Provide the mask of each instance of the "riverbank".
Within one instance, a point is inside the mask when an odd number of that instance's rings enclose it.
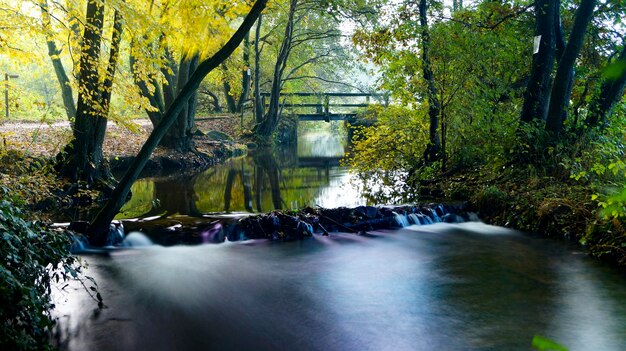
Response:
[[[68,208],[77,201],[76,196],[70,197],[67,190],[72,186],[66,180],[57,178],[54,169],[54,158],[69,141],[72,135],[69,123],[59,122],[51,124],[26,122],[13,122],[0,125],[0,189],[5,194],[18,197],[35,218],[49,219],[49,211],[53,209]],[[193,168],[207,167],[233,156],[245,154],[246,146],[237,142],[230,135],[239,135],[237,116],[223,116],[215,118],[204,118],[197,122],[197,134],[194,140],[198,154],[181,153],[160,148],[154,152],[144,171],[145,176]],[[126,170],[153,129],[149,120],[140,119],[124,125],[109,122],[103,148],[103,152],[112,171],[117,174],[121,174]],[[91,204],[98,201],[98,193],[94,191],[82,190],[80,196],[82,212]]]
[[[467,201],[469,210],[477,211],[481,219],[489,224],[497,225],[552,238],[577,242],[585,248],[591,255],[609,263],[626,273],[626,232],[624,223],[617,219],[605,219],[600,216],[598,202],[593,200],[590,186],[565,176],[561,177],[545,174],[532,167],[513,166],[498,172],[485,171],[478,169],[457,171],[449,173],[428,186],[431,192],[443,194],[445,200]]]

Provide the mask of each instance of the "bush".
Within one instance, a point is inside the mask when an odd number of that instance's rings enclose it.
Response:
[[[502,212],[506,208],[509,198],[507,194],[501,190],[496,186],[488,186],[479,191],[475,196],[473,201],[476,205],[478,210],[481,215],[486,217],[490,217],[497,213]]]
[[[25,220],[23,212],[10,201],[0,196],[0,232],[2,236],[0,243],[0,300],[0,350],[44,350],[53,348],[47,343],[54,323],[49,312],[54,308],[50,298],[52,284],[77,276],[81,268],[80,262],[70,255],[69,249],[71,242],[69,235],[64,232],[58,232],[47,229],[40,223]]]

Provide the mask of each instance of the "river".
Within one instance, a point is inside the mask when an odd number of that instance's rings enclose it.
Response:
[[[338,233],[285,243],[253,240],[206,245],[156,246],[140,234],[133,234],[133,241],[146,246],[112,250],[109,255],[83,255],[90,267],[86,272],[97,280],[107,308],[100,310],[77,282],[54,292],[62,350],[529,350],[534,335],[546,336],[573,350],[626,350],[626,278],[589,257],[570,244],[536,237],[476,222],[456,224],[415,225],[392,231],[371,231],[364,235]],[[237,159],[197,175],[142,180],[135,185],[133,198],[120,217],[129,217],[233,211],[266,211],[276,207],[291,208],[317,204],[330,207],[364,204],[346,169],[336,165],[336,153],[322,155],[312,147],[301,146],[296,158],[276,156],[260,161],[259,156]]]
[[[626,350],[626,279],[567,244],[527,236],[505,229],[472,222],[461,224],[438,224],[408,227],[397,231],[370,232],[368,236],[333,234],[329,237],[317,236],[300,242],[278,243],[250,241],[211,245],[163,247],[157,246],[112,252],[111,257],[88,256],[89,274],[95,277],[108,307],[99,313],[84,291],[72,284],[65,293],[57,292],[61,326],[70,337],[65,350],[529,350],[533,335],[543,335],[559,342],[572,350]]]
[[[284,147],[274,151],[260,149],[251,151],[250,155],[228,160],[224,163],[213,166],[201,172],[140,179],[132,187],[132,198],[122,209],[118,219],[154,216],[168,214],[195,215],[218,212],[265,212],[275,209],[297,209],[309,206],[317,206],[332,208],[343,206],[348,207],[369,204],[360,194],[357,185],[350,181],[350,175],[347,167],[339,165],[346,151],[347,143],[344,137],[326,133],[308,133],[299,138],[297,147]]]

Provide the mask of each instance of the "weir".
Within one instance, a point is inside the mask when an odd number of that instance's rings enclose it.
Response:
[[[412,205],[375,207],[371,206],[361,206],[353,208],[337,208],[333,209],[315,208],[308,208],[297,211],[275,211],[265,214],[247,214],[243,213],[225,214],[206,214],[197,216],[181,215],[126,219],[112,224],[104,253],[113,249],[141,245],[137,241],[138,234],[144,236],[152,243],[166,246],[179,245],[192,245],[229,242],[256,239],[267,239],[277,241],[289,241],[306,239],[316,234],[325,236],[338,232],[345,232],[362,235],[374,230],[405,228],[403,227],[426,225],[443,222],[452,223],[459,223],[478,219],[475,214],[466,212],[461,205],[453,206],[440,204],[422,205]],[[88,238],[78,236],[72,250],[76,253],[86,252],[95,253],[98,248],[90,247]]]

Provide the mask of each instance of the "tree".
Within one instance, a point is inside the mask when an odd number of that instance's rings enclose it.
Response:
[[[228,61],[234,61],[235,65],[241,66],[241,76],[239,77],[235,77],[234,81],[237,82],[237,78],[240,85],[238,90],[239,97],[235,98],[237,93],[231,84],[231,78],[232,74],[229,70],[227,62],[221,65],[223,75],[221,77],[223,89],[229,113],[238,113],[242,112],[244,104],[249,99],[251,78],[250,61],[250,37],[249,32],[244,39],[241,61],[235,59],[231,56]]]
[[[73,139],[66,147],[58,159],[57,169],[61,175],[76,181],[83,181],[89,184],[101,182],[109,186],[112,178],[103,156],[102,150],[110,105],[112,86],[118,60],[122,31],[122,20],[118,10],[114,13],[110,52],[104,75],[100,73],[99,68],[101,64],[100,51],[104,26],[104,6],[100,1],[89,0],[87,4],[84,30],[82,40],[80,60],[79,59],[80,74],[78,82],[78,96],[76,118],[73,127]]]
[[[428,5],[427,0],[420,0],[419,5],[419,18],[421,33],[421,56],[423,73],[423,77],[427,84],[428,88],[427,93],[428,113],[430,121],[429,126],[429,142],[424,152],[424,160],[429,164],[442,158],[441,151],[441,143],[438,132],[441,109],[440,101],[437,97],[437,91],[435,85],[435,81],[432,70],[430,58],[430,34],[428,26],[428,16],[427,18]]]
[[[46,33],[46,37],[48,52],[51,61],[58,81],[61,88],[63,104],[69,121],[73,122],[76,115],[76,106],[74,100],[72,85],[61,60],[61,51],[58,47],[52,34],[53,30],[51,22],[51,16],[47,0],[42,0],[39,5],[41,9],[43,26]]]
[[[278,120],[280,112],[280,94],[283,83],[282,79],[292,47],[293,39],[294,26],[296,22],[296,12],[298,8],[298,0],[290,0],[286,24],[283,38],[277,58],[275,63],[271,90],[270,94],[268,111],[264,115],[263,120],[255,126],[254,131],[255,135],[260,138],[262,142],[267,143],[267,139],[272,135],[278,124]]]
[[[561,132],[567,113],[571,92],[571,86],[573,83],[573,67],[583,45],[583,41],[589,24],[592,18],[596,0],[582,0],[580,6],[576,12],[574,23],[567,45],[560,56],[550,96],[550,101],[546,123],[546,129],[556,135]]]
[[[399,103],[416,110],[425,120],[421,123],[404,121],[405,128],[417,128],[428,137],[425,150],[421,150],[422,162],[411,162],[410,173],[418,175],[423,166],[429,164],[428,157],[441,161],[441,167],[444,171],[450,157],[456,165],[462,164],[468,166],[483,161],[487,155],[502,154],[504,146],[500,142],[505,135],[510,137],[510,126],[519,120],[519,99],[523,78],[528,72],[522,61],[531,33],[526,14],[529,6],[485,1],[470,10],[456,11],[450,19],[434,5],[430,12],[428,3],[409,2],[385,13],[385,17],[395,19],[357,32],[354,39],[370,60],[380,68],[382,73],[380,88],[389,90]],[[407,151],[399,151],[393,154],[402,159],[413,159],[405,155]],[[438,154],[431,154],[438,140],[440,144]],[[420,11],[420,5],[426,6],[426,11]],[[429,127],[422,129],[423,123]],[[428,15],[425,19],[421,13]]]
[[[266,5],[267,0],[257,0],[252,7],[240,26],[227,42],[214,54],[210,57],[201,61],[197,68],[179,92],[172,104],[158,124],[153,130],[124,176],[114,190],[110,198],[92,222],[91,229],[95,244],[104,242],[108,233],[109,225],[116,214],[125,202],[131,186],[143,169],[152,153],[180,113],[186,107],[190,97],[196,92],[202,81],[211,71],[217,67],[234,52],[250,29]]]
[[[194,55],[191,57],[181,57],[180,61],[175,65],[173,55],[166,48],[166,58],[168,62],[161,70],[165,80],[160,84],[155,81],[152,82],[153,92],[148,83],[142,80],[138,74],[134,74],[136,84],[139,88],[142,96],[148,99],[150,106],[146,111],[154,127],[163,117],[165,112],[172,104],[176,95],[187,82],[192,72],[196,69],[198,62],[198,56]],[[181,152],[187,152],[193,150],[192,129],[194,125],[197,99],[197,93],[194,93],[190,98],[187,105],[181,112],[175,124],[164,137],[159,145]],[[131,69],[135,67],[138,63],[134,56],[131,56]]]
[[[530,122],[534,120],[546,120],[547,115],[551,82],[551,74],[554,63],[556,46],[555,32],[556,8],[557,0],[536,0],[535,3],[535,42],[538,42],[538,47],[533,54],[531,71],[524,98],[521,114],[521,120],[524,122]]]
[[[260,35],[262,26],[263,16],[261,13],[257,21],[255,33],[254,48],[255,59],[254,60],[254,77],[253,81],[254,87],[254,108],[255,124],[260,124],[263,120],[263,115],[265,108],[262,101],[260,87],[260,79],[261,75],[260,68]]]
[[[308,0],[290,0],[284,6],[288,8],[283,12],[269,13],[275,16],[266,22],[279,24],[269,29],[265,35],[261,36],[261,24],[257,26],[258,39],[255,43],[255,75],[258,79],[254,82],[255,90],[255,116],[254,136],[260,144],[271,143],[273,134],[279,124],[282,111],[281,93],[286,90],[306,89],[310,90],[321,89],[319,81],[333,87],[350,85],[333,78],[349,70],[348,53],[340,42],[341,32],[338,28],[339,22],[335,17],[328,13],[322,3]],[[271,68],[264,68],[272,75],[264,81],[260,61],[267,61],[266,57],[274,54],[275,58]],[[260,91],[266,83],[270,85],[267,109],[261,100]],[[272,45],[264,51],[265,44],[280,42],[280,46],[275,53],[268,50],[276,49],[276,45]]]
[[[228,39],[230,31],[229,23],[241,17],[249,8],[247,1],[232,2],[223,0],[214,1],[211,6],[206,6],[204,1],[197,0],[177,2],[163,0],[154,2],[148,7],[139,7],[134,10],[141,15],[135,24],[139,29],[133,39],[132,52],[130,56],[134,80],[145,103],[144,109],[155,127],[173,103],[175,97],[187,83],[197,67],[199,61],[218,46]],[[194,92],[172,128],[167,133],[161,141],[161,146],[181,152],[194,151],[193,142],[197,101],[197,93]],[[229,84],[226,80],[222,80],[219,85]]]
[[[604,80],[600,88],[600,92],[593,98],[589,105],[589,109],[588,116],[586,120],[586,125],[590,127],[595,127],[599,125],[605,127],[608,121],[607,120],[614,106],[622,99],[626,85],[626,46],[624,42],[618,58],[613,65],[608,68],[612,71]]]

